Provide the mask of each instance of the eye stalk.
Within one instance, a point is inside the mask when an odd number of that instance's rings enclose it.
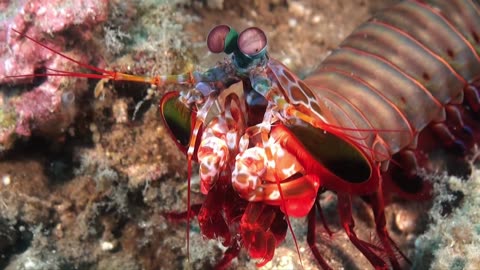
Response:
[[[246,56],[250,58],[259,58],[265,55],[267,46],[267,38],[264,32],[260,29],[256,27],[251,27],[246,29],[239,35],[238,42],[238,46],[240,51]]]
[[[252,27],[246,29],[239,35],[232,27],[225,25],[218,25],[209,32],[207,39],[207,45],[211,53],[219,53],[224,52],[228,54],[234,53],[233,62],[238,68],[247,69],[260,63],[265,56],[267,51],[267,38],[264,32],[260,28]]]
[[[208,35],[207,40],[207,45],[209,49],[212,53],[219,53],[224,52],[229,54],[237,50],[239,48],[237,47],[238,33],[234,29],[229,26],[225,25],[218,25],[211,30]]]

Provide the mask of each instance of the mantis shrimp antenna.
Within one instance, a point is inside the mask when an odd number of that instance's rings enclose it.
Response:
[[[132,75],[114,71],[110,71],[87,64],[74,59],[58,51],[53,49],[29,36],[15,29],[11,28],[11,30],[19,35],[52,52],[80,66],[100,74],[73,72],[56,70],[47,68],[47,70],[54,71],[49,73],[25,74],[5,76],[8,78],[17,78],[40,77],[55,76],[100,79],[107,79],[115,81],[124,81],[146,83],[158,86],[169,84],[193,84],[195,81],[194,74],[191,72],[175,75],[162,75],[150,77],[144,76]]]

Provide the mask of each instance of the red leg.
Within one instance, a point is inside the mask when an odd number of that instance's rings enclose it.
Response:
[[[318,195],[315,204],[318,209],[320,217],[320,218],[324,227],[324,228],[330,237],[334,236],[333,235],[333,233],[329,228],[326,222],[321,206],[319,199]],[[313,206],[312,208],[314,208]]]
[[[370,197],[370,204],[372,208],[374,214],[377,234],[381,241],[384,249],[388,256],[390,262],[393,269],[401,269],[400,265],[398,262],[395,251],[399,254],[410,264],[409,260],[400,250],[394,242],[390,237],[386,228],[386,222],[384,210],[384,205],[383,194],[381,190]]]
[[[315,233],[316,225],[316,211],[315,207],[316,206],[312,207],[308,215],[308,227],[307,238],[307,242],[315,258],[320,266],[325,270],[330,270],[332,269],[328,264],[323,258],[320,253],[316,245],[316,231]]]
[[[338,208],[340,216],[340,220],[343,227],[346,233],[350,240],[356,247],[369,261],[376,269],[388,269],[388,265],[379,256],[375,254],[369,246],[370,244],[358,238],[354,231],[354,226],[355,226],[351,210],[351,200],[350,195],[344,194],[337,194],[338,198]]]

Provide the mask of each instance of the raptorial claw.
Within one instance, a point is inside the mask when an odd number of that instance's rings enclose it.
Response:
[[[253,147],[240,154],[236,158],[235,168],[232,174],[232,184],[234,188],[242,198],[244,198],[250,201],[257,201],[262,200],[264,195],[261,186],[261,177],[265,174],[266,168],[265,164],[266,159],[264,149],[260,147]]]
[[[200,171],[199,171],[201,182],[201,192],[206,195],[213,185],[216,178],[224,166],[228,156],[229,155],[229,151],[225,141],[217,137],[209,137],[201,141],[197,156],[200,163]]]

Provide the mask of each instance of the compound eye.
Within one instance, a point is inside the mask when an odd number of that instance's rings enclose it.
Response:
[[[223,52],[225,48],[225,44],[227,36],[230,32],[231,28],[229,26],[225,25],[218,25],[213,28],[209,33],[207,39],[207,45],[209,50],[213,53],[219,53]]]
[[[267,38],[264,32],[260,29],[256,27],[246,28],[239,36],[238,41],[238,46],[241,52],[247,56],[252,57],[256,56],[262,53],[266,50],[267,42]]]

